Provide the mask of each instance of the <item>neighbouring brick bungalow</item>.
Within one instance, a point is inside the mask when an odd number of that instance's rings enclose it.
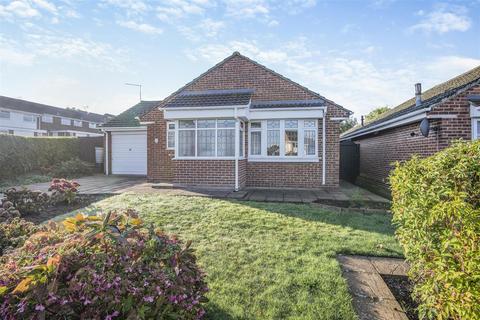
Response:
[[[421,93],[421,85],[416,85],[416,97],[410,99],[384,114],[379,118],[362,126],[358,126],[341,135],[342,144],[351,141],[359,145],[359,173],[355,183],[384,195],[390,195],[387,178],[394,162],[408,160],[415,154],[423,157],[431,155],[444,148],[448,147],[452,141],[457,139],[470,140],[480,138],[480,66]],[[420,132],[420,125],[422,121],[426,128],[428,122],[430,131],[427,137]]]
[[[240,189],[244,187],[303,188],[337,187],[339,183],[339,122],[349,116],[351,112],[341,106],[236,52],[163,100],[159,101],[142,101],[105,125],[107,153],[106,174],[131,174],[146,175],[150,181],[171,183],[175,185],[206,186]]]

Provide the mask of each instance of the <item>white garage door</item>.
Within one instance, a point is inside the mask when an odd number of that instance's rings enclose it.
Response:
[[[147,135],[146,131],[135,131],[133,132],[112,132],[112,174],[137,175],[147,175]]]

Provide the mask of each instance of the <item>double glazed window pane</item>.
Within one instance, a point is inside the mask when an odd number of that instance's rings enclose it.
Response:
[[[304,145],[305,155],[315,155],[315,130],[305,130],[304,133]]]
[[[175,132],[173,131],[168,131],[167,144],[167,148],[174,148],[175,146]]]
[[[217,120],[217,124],[218,128],[235,128],[235,120],[233,119],[225,119],[223,120]]]
[[[218,129],[217,132],[217,156],[221,157],[234,156],[235,154],[235,130],[229,129]]]
[[[267,133],[267,155],[270,156],[279,156],[280,154],[280,130],[268,130]]]
[[[261,131],[252,131],[251,134],[251,138],[250,145],[251,151],[250,151],[252,155],[261,155]]]
[[[188,157],[192,157],[195,156],[195,130],[181,130],[178,132],[179,142],[178,151],[180,156]]]
[[[197,146],[197,150],[198,156],[214,156],[215,154],[215,130],[198,130],[197,135],[198,142]]]
[[[298,154],[298,131],[296,130],[286,130],[285,133],[285,156],[297,156]]]
[[[195,121],[193,120],[180,120],[179,123],[179,128],[182,129],[195,128]]]

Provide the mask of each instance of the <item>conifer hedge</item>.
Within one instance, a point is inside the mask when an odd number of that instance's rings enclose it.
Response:
[[[390,178],[392,190],[394,222],[398,227],[396,234],[404,250],[405,255],[411,266],[409,275],[415,284],[414,294],[420,302],[419,310],[420,318],[435,319],[480,319],[480,140],[472,142],[456,142],[450,147],[430,157],[423,159],[416,157],[402,164],[398,163]]]
[[[23,174],[62,162],[79,156],[80,148],[78,139],[68,138],[35,138],[5,135],[0,135],[0,179],[13,177],[17,175]]]

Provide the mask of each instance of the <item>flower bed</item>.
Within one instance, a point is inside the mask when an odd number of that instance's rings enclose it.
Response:
[[[163,318],[198,319],[203,317],[204,311],[202,304],[207,288],[203,280],[204,275],[198,267],[189,243],[183,245],[174,237],[169,237],[158,230],[146,229],[133,211],[118,214],[112,212],[102,216],[85,216],[80,214],[73,218],[66,219],[62,224],[50,223],[46,229],[32,235],[22,247],[0,257],[0,318],[5,319],[32,318],[57,319],[140,319]]]

